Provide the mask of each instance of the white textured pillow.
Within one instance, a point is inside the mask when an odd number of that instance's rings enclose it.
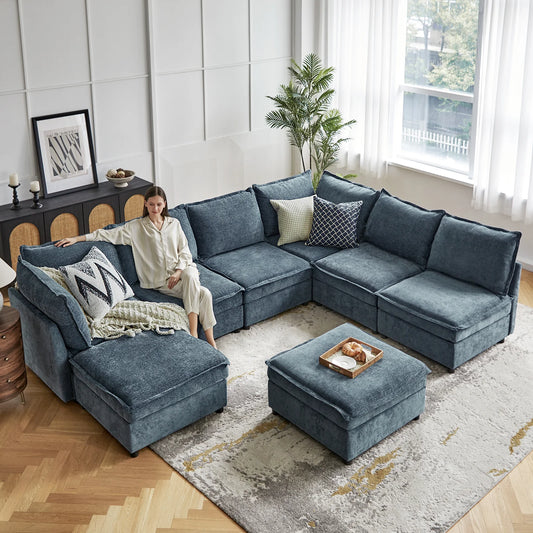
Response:
[[[89,316],[96,320],[102,318],[118,303],[134,295],[133,291],[121,274],[115,268],[103,253],[94,245],[81,261],[72,265],[60,266],[59,269],[68,287],[74,296]]]
[[[311,230],[313,218],[313,196],[290,200],[270,200],[271,205],[277,211],[280,236],[277,244],[279,246],[293,242],[307,240]]]

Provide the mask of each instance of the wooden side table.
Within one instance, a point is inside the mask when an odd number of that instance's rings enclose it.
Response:
[[[6,401],[20,394],[22,403],[25,403],[24,390],[27,384],[27,380],[22,341],[20,319],[19,312],[14,308],[4,306],[0,311],[0,402]]]

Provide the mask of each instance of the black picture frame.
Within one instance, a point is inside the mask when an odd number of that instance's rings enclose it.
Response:
[[[32,117],[32,123],[40,171],[43,192],[43,196],[47,198],[79,190],[98,186],[98,181],[90,123],[89,113],[87,109],[36,117]]]

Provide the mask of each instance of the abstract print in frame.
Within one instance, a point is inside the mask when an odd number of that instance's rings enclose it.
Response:
[[[31,118],[33,127],[43,188],[44,197],[50,197],[85,188],[98,186],[98,183],[88,109]]]

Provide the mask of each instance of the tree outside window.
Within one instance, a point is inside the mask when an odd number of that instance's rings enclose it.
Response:
[[[403,157],[442,168],[467,173],[471,148],[471,130],[477,53],[479,0],[408,0],[406,35],[406,48],[403,93],[402,139],[400,152]]]

